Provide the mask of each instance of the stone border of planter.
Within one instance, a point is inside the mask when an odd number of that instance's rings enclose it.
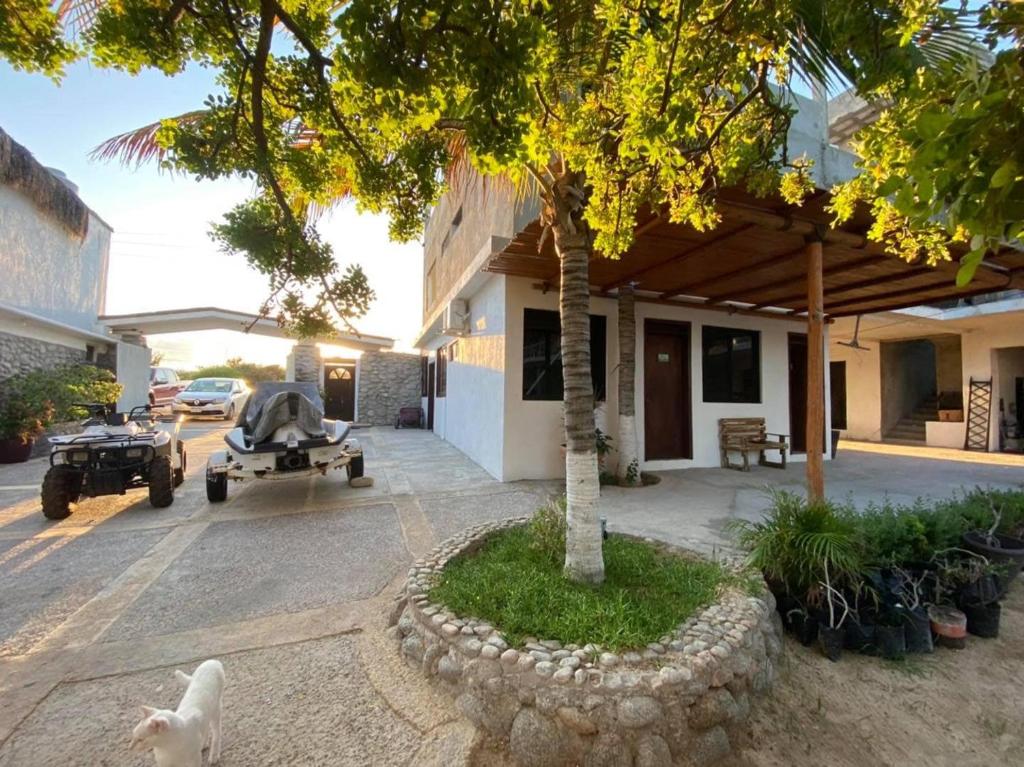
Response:
[[[588,766],[634,764],[638,767],[659,767],[677,764],[698,767],[715,762],[731,750],[730,732],[748,717],[752,697],[768,691],[775,677],[775,665],[782,648],[782,631],[773,596],[766,588],[759,598],[730,587],[717,602],[686,620],[672,633],[638,651],[615,654],[589,644],[582,647],[531,637],[520,647],[510,647],[500,630],[481,620],[457,616],[443,605],[430,603],[428,591],[447,563],[457,556],[470,553],[495,532],[527,522],[521,518],[472,527],[440,545],[431,555],[414,563],[392,611],[389,630],[407,663],[448,688],[462,714],[488,735],[507,739],[512,756],[523,765],[542,767],[581,763]],[[694,553],[645,538],[665,550],[692,558]]]

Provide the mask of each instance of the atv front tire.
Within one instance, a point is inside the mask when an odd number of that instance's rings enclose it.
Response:
[[[45,517],[52,520],[61,520],[67,518],[70,514],[70,504],[78,499],[78,490],[82,479],[78,473],[66,466],[52,466],[47,472],[42,483],[41,493],[42,511]]]
[[[187,468],[187,455],[184,444],[180,440],[177,444],[177,451],[179,455],[180,463],[180,468],[174,469],[173,474],[173,483],[176,488],[185,482],[185,472]]]
[[[227,480],[228,478],[226,473],[214,473],[207,470],[206,479],[206,487],[207,497],[210,502],[222,502],[226,500],[227,496]]]
[[[349,480],[362,477],[364,474],[364,458],[362,454],[352,457],[350,461],[346,466],[347,475]]]
[[[149,499],[152,506],[156,508],[162,508],[170,506],[174,499],[174,473],[171,462],[170,457],[165,455],[161,455],[154,458],[150,465],[149,474]]]

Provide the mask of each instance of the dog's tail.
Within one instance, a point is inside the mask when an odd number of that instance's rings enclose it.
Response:
[[[192,680],[191,676],[179,670],[175,670],[175,676],[178,682],[185,686],[188,686]]]

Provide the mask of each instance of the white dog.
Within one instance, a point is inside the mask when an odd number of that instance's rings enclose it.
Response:
[[[175,672],[176,678],[188,687],[175,711],[142,706],[143,718],[133,730],[131,748],[135,751],[153,750],[157,767],[202,767],[202,749],[209,744],[209,764],[214,766],[219,760],[222,740],[221,727],[221,700],[226,678],[221,663],[216,660],[207,660],[198,666],[191,676],[179,671]]]

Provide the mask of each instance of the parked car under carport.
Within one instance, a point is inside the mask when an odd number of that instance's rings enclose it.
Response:
[[[174,398],[171,409],[174,414],[183,414],[193,417],[212,417],[233,420],[242,409],[249,397],[250,390],[246,383],[240,379],[222,378],[201,378],[194,381]]]

